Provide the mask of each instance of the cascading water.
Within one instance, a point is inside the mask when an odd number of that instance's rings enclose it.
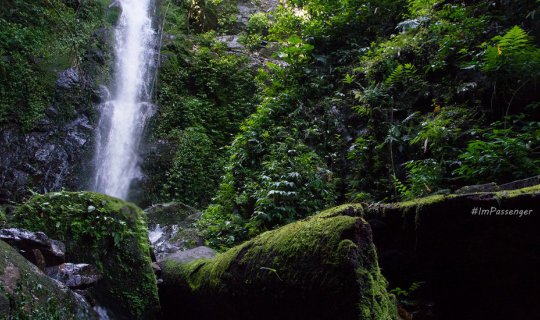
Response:
[[[93,190],[123,199],[127,198],[131,182],[141,176],[138,149],[147,119],[152,115],[154,107],[150,102],[150,85],[154,67],[155,55],[155,35],[150,14],[152,5],[151,0],[118,0],[122,10],[115,32],[115,55],[116,63],[114,88],[111,97],[100,106],[101,112],[96,139],[95,171]]]

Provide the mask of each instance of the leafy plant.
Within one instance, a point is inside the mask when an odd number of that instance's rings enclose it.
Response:
[[[499,182],[505,182],[526,177],[540,174],[540,161],[534,155],[538,146],[540,134],[538,123],[536,123],[531,132],[519,134],[511,129],[492,129],[483,134],[482,140],[472,140],[468,144],[465,152],[460,155],[461,165],[455,172],[459,176],[474,183]]]

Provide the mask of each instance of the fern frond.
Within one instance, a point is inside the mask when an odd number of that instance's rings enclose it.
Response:
[[[400,63],[388,77],[384,82],[387,87],[393,87],[400,83],[406,82],[405,81],[409,78],[413,78],[416,74],[414,67],[412,64],[408,64],[402,65]]]
[[[519,26],[515,26],[507,32],[504,36],[502,36],[498,42],[498,47],[508,50],[517,50],[526,48],[531,45],[530,39],[526,32]]]

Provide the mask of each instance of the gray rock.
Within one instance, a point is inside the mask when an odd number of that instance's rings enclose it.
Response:
[[[102,277],[101,273],[98,271],[96,267],[88,264],[81,264],[65,263],[60,265],[52,267],[48,267],[46,270],[46,274],[50,277],[63,283],[70,288],[75,289],[79,289],[86,288],[93,285],[101,279]]]
[[[65,245],[59,241],[50,239],[42,232],[33,232],[23,229],[12,228],[8,229],[0,229],[0,239],[6,242],[19,251],[26,258],[37,266],[43,269],[47,266],[57,265],[64,262],[65,254]]]
[[[161,261],[167,256],[175,252],[190,249],[204,244],[203,238],[193,226],[196,221],[200,219],[202,213],[194,208],[181,203],[167,203],[155,205],[145,210],[149,226],[149,239],[157,261]]]
[[[466,186],[459,189],[454,193],[459,194],[466,194],[478,192],[491,192],[498,191],[499,189],[498,185],[494,183],[488,183],[486,184],[476,185]]]
[[[58,78],[56,84],[59,87],[65,89],[69,89],[73,87],[79,83],[81,79],[78,69],[74,67],[67,69],[59,73]]]
[[[525,179],[519,180],[504,184],[500,185],[499,188],[501,190],[512,190],[524,188],[534,186],[540,184],[540,175],[538,176],[532,177]]]
[[[165,257],[165,259],[159,264],[162,269],[163,267],[164,261],[171,260],[182,264],[187,263],[199,259],[210,259],[216,256],[217,252],[209,247],[201,246],[196,248],[184,251],[179,251]]]

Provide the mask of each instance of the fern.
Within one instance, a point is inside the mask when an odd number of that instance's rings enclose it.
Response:
[[[408,64],[402,65],[400,63],[388,77],[385,81],[385,85],[388,87],[395,87],[399,84],[401,84],[407,81],[408,79],[416,77],[416,73],[413,65],[412,64]]]
[[[501,48],[508,50],[516,50],[528,48],[531,45],[529,37],[525,31],[519,26],[515,26],[507,32],[504,36],[500,37],[498,44]]]
[[[413,194],[408,187],[404,184],[394,175],[392,175],[391,178],[395,188],[403,200],[411,200],[414,196]]]
[[[539,73],[531,72],[540,68],[540,50],[532,43],[531,39],[525,31],[520,26],[515,26],[502,36],[498,36],[493,38],[494,45],[488,45],[484,53],[484,61],[482,69],[486,72],[505,71],[520,76],[527,75],[534,78]]]

